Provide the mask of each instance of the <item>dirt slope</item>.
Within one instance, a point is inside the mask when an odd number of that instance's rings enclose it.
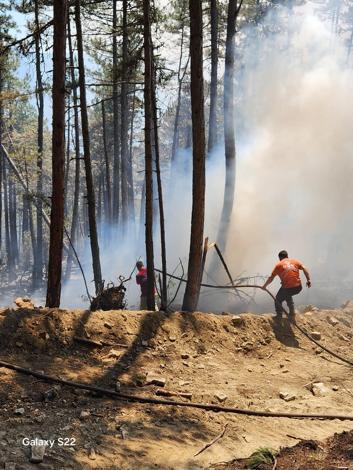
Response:
[[[353,392],[353,377],[351,368],[319,351],[317,347],[292,330],[287,321],[277,325],[270,315],[242,315],[240,320],[231,315],[134,312],[125,311],[97,312],[38,309],[2,310],[0,317],[0,359],[60,377],[115,389],[118,380],[122,392],[153,396],[160,386],[146,383],[146,379],[155,378],[165,382],[164,389],[192,393],[192,402],[220,403],[224,405],[252,409],[332,414],[352,414]],[[0,467],[21,469],[34,468],[29,462],[30,448],[23,445],[23,437],[55,440],[53,447],[47,448],[43,463],[37,464],[39,468],[153,469],[201,469],[214,464],[248,456],[258,447],[268,446],[276,449],[297,444],[296,438],[322,440],[337,432],[353,429],[353,421],[326,421],[252,417],[186,408],[136,404],[103,398],[75,389],[57,387],[0,367]],[[351,344],[353,317],[353,303],[348,303],[345,309],[310,312],[298,316],[298,322],[309,330],[321,333],[323,343],[336,351],[353,359]],[[227,422],[228,426],[223,438],[195,458],[194,454],[221,432]],[[75,341],[75,336],[105,343],[104,347],[89,347]],[[322,396],[313,394],[309,389],[312,382],[323,382],[325,389]],[[67,446],[59,446],[59,437],[73,439]],[[295,398],[288,402],[279,397],[280,391]]]

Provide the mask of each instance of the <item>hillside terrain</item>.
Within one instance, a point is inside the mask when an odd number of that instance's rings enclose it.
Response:
[[[2,309],[0,316],[0,360],[52,376],[105,388],[127,394],[193,403],[205,403],[244,409],[276,412],[353,415],[353,375],[350,367],[324,352],[302,335],[285,319],[280,324],[270,315],[193,313],[177,313],[122,311],[97,312],[36,308]],[[72,387],[47,382],[0,366],[0,469],[33,469],[31,445],[24,445],[24,438],[52,440],[54,445],[46,447],[43,461],[36,465],[42,469],[156,469],[247,468],[224,462],[247,457],[260,447],[268,447],[277,450],[310,440],[322,441],[337,433],[353,430],[353,420],[328,420],[249,416],[227,412],[217,412],[194,408],[127,401]],[[349,302],[341,309],[320,311],[314,308],[297,316],[297,322],[319,338],[322,343],[341,355],[353,359],[351,346],[353,319],[353,302]],[[224,431],[224,435],[216,442],[196,456],[203,447]],[[282,465],[279,456],[277,468],[289,468]],[[314,464],[311,469],[328,468]],[[353,451],[349,455],[353,465]]]

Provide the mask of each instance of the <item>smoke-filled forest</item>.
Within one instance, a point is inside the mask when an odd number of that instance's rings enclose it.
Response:
[[[0,134],[1,145],[0,178],[1,304],[10,304],[16,296],[29,296],[44,306],[85,306],[108,286],[125,286],[127,306],[138,305],[139,290],[134,281],[135,262],[141,259],[147,268],[149,309],[154,306],[156,289],[159,303],[164,308],[175,304],[186,309],[258,309],[267,302],[263,296],[200,288],[200,283],[231,286],[230,279],[245,282],[266,278],[279,251],[284,248],[310,266],[317,280],[305,298],[306,303],[338,304],[350,290],[351,221],[352,198],[350,192],[351,145],[352,5],[345,1],[312,2],[232,1],[186,2],[82,1],[14,1],[1,3]],[[204,253],[205,237],[219,249],[228,265],[228,276],[214,248]],[[167,276],[172,273],[182,281]]]

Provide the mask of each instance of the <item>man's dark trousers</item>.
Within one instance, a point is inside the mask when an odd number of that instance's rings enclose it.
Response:
[[[288,305],[289,313],[293,317],[295,312],[294,309],[294,304],[292,296],[296,295],[302,290],[302,286],[300,285],[295,287],[289,288],[285,288],[281,287],[277,293],[276,298],[275,307],[277,316],[282,316],[283,310],[282,305],[283,301],[286,301],[287,305]]]

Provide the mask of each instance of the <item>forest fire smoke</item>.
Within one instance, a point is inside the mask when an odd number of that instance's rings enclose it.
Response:
[[[347,53],[343,44],[331,33],[329,24],[319,18],[312,5],[308,3],[290,10],[281,7],[266,17],[262,24],[263,30],[276,24],[276,32],[264,36],[254,29],[245,31],[248,39],[241,57],[237,57],[239,67],[236,86],[237,173],[235,203],[231,228],[225,255],[234,276],[268,275],[276,260],[278,251],[284,248],[307,265],[313,273],[313,289],[302,293],[300,302],[333,305],[346,299],[345,284],[353,278],[353,273],[348,259],[351,252],[353,197],[349,188],[353,170],[352,147],[353,109],[352,70],[347,64]],[[186,263],[189,238],[191,195],[191,170],[186,163],[191,154],[183,150],[173,184],[173,191],[166,191],[167,256],[169,271],[173,270],[181,258]],[[222,190],[224,178],[224,149],[219,147],[208,159],[206,217],[205,234],[213,241],[216,236],[223,197]],[[115,279],[120,274],[127,275],[136,258],[144,254],[144,244],[118,243],[112,253],[111,244],[106,250],[102,247],[103,274],[106,279]],[[267,299],[260,294],[256,299],[258,306],[252,303],[240,306],[235,297],[213,292],[212,299],[205,293],[201,295],[200,308],[216,310],[242,308],[268,308]],[[129,302],[136,305],[138,290],[130,282],[127,293]],[[208,281],[228,282],[225,274],[211,272]],[[160,265],[158,257],[158,231],[156,222],[156,266]],[[69,293],[70,285],[64,289],[63,304]]]

